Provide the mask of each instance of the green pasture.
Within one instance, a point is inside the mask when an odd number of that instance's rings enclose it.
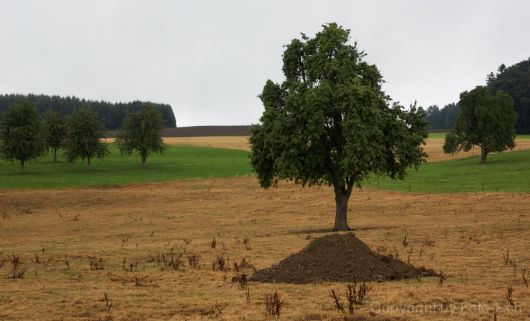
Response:
[[[100,160],[94,160],[90,170],[82,162],[68,163],[61,157],[57,163],[53,162],[51,156],[47,156],[27,164],[24,174],[19,174],[19,164],[0,160],[0,189],[25,188],[54,188],[84,186],[117,185],[132,183],[167,181],[186,179],[201,178],[232,177],[251,174],[249,162],[249,153],[244,151],[204,147],[182,146],[169,146],[166,152],[161,155],[155,154],[148,157],[145,169],[140,168],[140,158],[134,155],[128,156],[122,156],[115,145],[110,144],[109,148],[111,153],[110,157]]]

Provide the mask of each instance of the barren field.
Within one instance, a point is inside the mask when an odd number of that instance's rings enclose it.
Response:
[[[249,137],[245,136],[213,136],[209,137],[165,137],[164,142],[171,145],[184,145],[201,146],[214,147],[235,149],[249,151],[250,149],[249,143],[248,141]]]
[[[242,150],[250,150],[248,141],[248,137],[242,136],[215,136],[211,137],[168,137],[164,139],[167,144],[176,145],[188,145],[227,148]],[[460,152],[454,155],[444,154],[442,147],[444,143],[444,138],[436,138],[429,138],[426,140],[425,151],[429,155],[428,160],[429,162],[455,159],[479,155],[480,151],[477,147],[467,152]],[[530,141],[527,137],[522,139],[516,139],[516,147],[512,150],[514,151],[530,149]]]
[[[285,183],[279,189],[261,190],[254,178],[240,178],[185,181],[109,188],[20,191],[0,191],[0,283],[0,320],[111,320],[211,320],[265,320],[263,296],[278,290],[286,301],[280,320],[343,320],[329,297],[332,288],[344,297],[346,284],[328,283],[303,285],[249,283],[250,301],[231,279],[238,274],[232,266],[244,258],[259,269],[270,266],[307,245],[311,239],[325,235],[331,226],[334,212],[332,191],[326,187],[305,189]],[[494,320],[493,309],[498,309],[497,320],[530,320],[530,290],[523,285],[520,270],[530,264],[530,195],[510,193],[423,194],[362,190],[355,191],[350,203],[350,223],[356,234],[373,249],[396,256],[417,266],[432,268],[449,276],[441,287],[437,277],[370,284],[369,301],[354,314],[370,320]],[[18,271],[28,268],[22,279],[8,279],[13,271],[12,255],[21,259]],[[212,271],[212,262],[222,255],[228,260],[229,272]],[[176,271],[170,261],[171,253],[182,256],[183,265]],[[505,295],[508,285],[513,287],[514,309],[507,301]],[[197,255],[200,267],[193,268],[193,255]],[[108,296],[108,308],[103,300],[105,292]],[[213,249],[211,243],[215,237],[216,245]]]

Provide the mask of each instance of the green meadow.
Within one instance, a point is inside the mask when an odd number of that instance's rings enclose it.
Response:
[[[492,154],[488,156],[487,164],[480,165],[478,156],[446,161],[423,164],[418,171],[410,170],[404,181],[394,180],[382,177],[378,179],[373,177],[365,186],[372,188],[386,189],[403,191],[436,193],[443,192],[470,192],[491,191],[514,192],[530,192],[530,150],[510,152],[498,154]]]
[[[140,168],[140,156],[122,156],[114,144],[109,144],[110,156],[102,160],[94,160],[91,169],[87,168],[86,164],[79,162],[72,163],[66,162],[61,156],[56,164],[50,156],[43,157],[36,161],[28,163],[23,174],[19,174],[19,165],[15,163],[0,161],[0,189],[25,188],[55,188],[85,186],[117,185],[133,183],[168,181],[186,179],[228,177],[250,175],[249,153],[244,151],[204,147],[182,146],[170,146],[162,155],[154,154],[148,157],[145,169]]]
[[[228,149],[190,146],[169,146],[166,152],[161,155],[155,154],[149,157],[145,168],[141,169],[139,156],[122,156],[114,144],[109,144],[111,157],[94,161],[91,170],[82,162],[68,163],[62,158],[55,164],[49,155],[28,164],[24,173],[20,175],[18,165],[0,160],[0,189],[27,188],[56,188],[90,186],[120,185],[135,183],[170,181],[176,180],[244,176],[252,175],[248,152]],[[494,191],[511,192],[530,192],[530,150],[489,155],[487,165],[480,165],[478,157],[472,157],[447,161],[423,164],[418,171],[410,170],[405,180],[392,180],[386,177],[372,177],[364,183],[364,187],[402,191],[434,193]]]

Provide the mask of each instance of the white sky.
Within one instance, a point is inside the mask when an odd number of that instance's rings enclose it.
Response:
[[[377,65],[386,81],[385,90],[395,100],[407,105],[416,100],[425,107],[434,104],[443,105],[457,100],[460,92],[484,83],[486,75],[503,63],[510,65],[530,57],[530,1],[522,0],[488,1],[451,1],[399,0],[377,1],[240,0],[210,1],[55,0],[15,1],[0,0],[0,93],[38,93],[76,96],[89,99],[115,101],[147,100],[171,104],[174,110],[178,126],[203,125],[229,125],[257,123],[263,107],[257,97],[267,79],[282,81],[281,58],[283,46],[302,32],[312,36],[325,23],[334,21],[351,30],[352,42],[357,40],[360,48],[367,52],[367,60]]]

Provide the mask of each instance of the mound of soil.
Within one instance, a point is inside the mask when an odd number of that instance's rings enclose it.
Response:
[[[280,263],[269,268],[258,271],[250,277],[251,281],[274,283],[287,283],[300,284],[324,281],[332,282],[341,281],[376,281],[395,280],[425,276],[432,276],[436,275],[433,271],[422,268],[418,268],[389,256],[382,255],[373,251],[364,243],[356,237],[354,233],[334,234],[313,240],[305,249],[284,259]]]

